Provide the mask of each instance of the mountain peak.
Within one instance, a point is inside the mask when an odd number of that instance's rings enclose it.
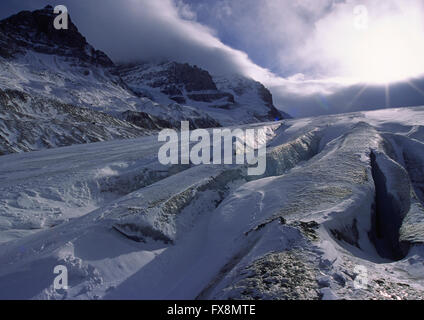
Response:
[[[247,123],[280,120],[286,118],[274,106],[271,93],[261,83],[242,76],[214,76],[207,71],[197,66],[173,61],[162,61],[160,62],[142,62],[118,66],[117,73],[136,94],[150,99],[164,105],[174,102],[195,107],[208,113],[215,119],[220,119],[220,123],[224,125],[231,125],[235,123]]]
[[[53,23],[56,16],[52,5],[48,5],[42,9],[33,11],[22,11],[10,17],[0,21],[0,42],[3,48],[0,52],[0,55],[8,58],[20,53],[25,53],[27,49],[48,54],[56,54],[64,56],[76,57],[84,61],[105,66],[113,66],[111,59],[104,53],[93,48],[79,31],[69,16],[68,23],[68,29],[56,30]]]

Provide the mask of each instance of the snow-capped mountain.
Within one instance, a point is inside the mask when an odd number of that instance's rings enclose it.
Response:
[[[2,156],[0,163],[0,285],[0,298],[43,299],[418,299],[424,298],[424,133],[423,129],[424,107],[396,109],[266,123],[268,139],[267,173],[259,178],[248,177],[243,165],[162,166],[158,161],[157,153],[160,146],[155,135],[130,140],[105,142],[27,153]],[[67,266],[69,279],[69,290],[55,290],[53,268],[58,265]]]
[[[249,123],[280,120],[286,117],[274,107],[271,92],[258,82],[241,76],[227,76],[213,77],[210,73],[195,66],[173,62],[150,63],[152,62],[119,66],[117,72],[131,89],[140,96],[149,98],[163,105],[167,105],[175,103],[192,106],[206,113],[223,125],[245,124]]]
[[[219,127],[223,125],[273,120],[284,118],[272,104],[272,98],[267,90],[260,84],[248,79],[240,79],[233,83],[218,87],[223,81],[214,82],[208,72],[195,67],[175,63],[150,67],[147,75],[140,66],[130,69],[116,66],[106,54],[93,48],[81,34],[70,19],[68,30],[55,30],[53,26],[54,13],[51,5],[41,10],[21,12],[0,22],[0,90],[13,90],[17,95],[19,91],[31,100],[52,100],[50,111],[54,110],[56,105],[63,104],[92,110],[89,122],[105,128],[110,124],[102,122],[106,114],[119,120],[115,124],[123,127],[112,135],[108,133],[97,135],[96,141],[134,136],[124,133],[128,127],[139,127],[139,135],[146,133],[143,129],[156,130],[163,128],[179,127],[181,121],[189,121],[191,128]],[[63,127],[72,127],[73,117],[68,115],[62,120],[67,124],[53,132],[48,128],[28,129],[19,134],[24,135],[32,134],[31,140],[46,141],[40,144],[34,143],[4,147],[11,141],[19,140],[19,137],[10,138],[8,143],[3,143],[3,152],[15,150],[36,150],[44,147],[90,141],[94,139],[77,137],[69,139],[60,136],[70,137],[73,133]],[[18,106],[29,116],[37,114],[37,109],[32,110],[30,104]],[[178,88],[183,89],[187,99],[177,99]],[[243,87],[244,93],[240,95],[230,88],[231,84],[236,88]],[[14,117],[20,127],[26,124],[18,117]],[[146,84],[139,82],[147,76],[151,78]],[[2,114],[6,115],[9,109],[4,104]],[[58,113],[69,112],[62,108]],[[49,130],[49,138],[43,135]],[[1,133],[4,137],[6,131],[4,128]],[[1,118],[3,128],[7,126]],[[15,98],[14,105],[19,102]],[[177,90],[174,95],[171,90]],[[61,141],[58,145],[55,140]],[[175,72],[168,71],[173,68]]]

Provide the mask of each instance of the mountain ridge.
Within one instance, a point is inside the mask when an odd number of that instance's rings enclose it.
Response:
[[[56,54],[73,57],[77,56],[81,60],[107,67],[113,66],[113,62],[104,52],[94,49],[87,41],[85,37],[81,34],[69,15],[68,22],[68,29],[56,30],[53,25],[55,16],[53,7],[48,4],[45,8],[33,11],[22,11],[5,19],[0,21],[0,32],[2,35],[1,39],[4,45],[6,40],[8,45],[13,49],[5,55],[12,56],[24,48],[33,50],[41,53]]]
[[[133,64],[133,67],[115,64],[106,54],[90,45],[69,16],[69,30],[55,30],[53,24],[55,16],[51,5],[42,9],[33,11],[23,11],[0,21],[0,89],[17,91],[39,100],[47,99],[74,106],[100,112],[99,119],[103,118],[102,114],[107,114],[121,121],[140,127],[140,134],[145,134],[146,130],[159,130],[165,128],[180,128],[180,121],[189,121],[191,129],[205,128],[279,120],[286,118],[274,107],[271,93],[261,84],[252,80],[238,76],[234,83],[228,79],[215,77],[206,70],[184,63],[170,62],[154,64],[147,63],[149,74],[140,69],[143,64]],[[143,90],[140,90],[140,83],[134,80],[142,80]],[[239,95],[240,90],[245,91],[244,95]],[[27,149],[17,146],[16,150]],[[8,150],[14,150],[9,145]],[[38,150],[31,148],[27,150]]]

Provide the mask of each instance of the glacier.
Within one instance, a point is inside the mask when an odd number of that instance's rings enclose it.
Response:
[[[261,177],[248,176],[243,165],[161,165],[156,158],[160,145],[155,134],[126,140],[100,142],[4,156],[0,157],[0,299],[295,299],[422,299],[424,282],[424,170],[423,125],[424,107],[385,110],[244,125],[244,127],[267,127],[267,172]],[[55,265],[65,265],[69,271],[69,290],[55,290],[53,286]],[[356,283],[359,270],[366,270],[367,286],[359,288]]]

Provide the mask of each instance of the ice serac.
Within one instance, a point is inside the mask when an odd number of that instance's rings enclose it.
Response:
[[[229,189],[228,185],[242,178],[240,169],[213,167],[204,166],[190,168],[184,176],[173,176],[142,190],[130,194],[116,205],[106,210],[103,218],[112,221],[114,228],[124,235],[133,240],[141,242],[145,242],[151,239],[168,243],[173,243],[187,232],[202,215],[209,211],[213,211],[222,201],[228,193]]]

